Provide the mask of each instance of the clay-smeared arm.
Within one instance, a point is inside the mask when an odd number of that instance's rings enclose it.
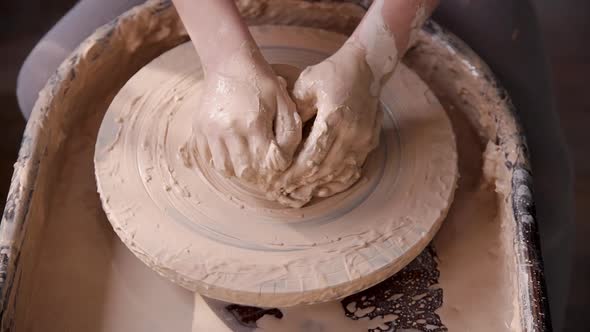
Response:
[[[202,64],[206,71],[213,71],[217,70],[219,65],[225,61],[230,55],[235,53],[244,43],[253,43],[252,37],[247,26],[242,19],[233,0],[172,0],[188,33],[199,54]]]
[[[432,13],[438,5],[439,0],[390,0],[384,2],[381,14],[384,22],[389,28],[396,38],[396,46],[402,55],[407,49],[411,45],[415,37],[412,33],[421,27],[425,21]],[[373,20],[372,15],[378,15],[375,13],[370,16],[366,16],[365,20]]]
[[[404,54],[415,38],[416,33],[438,4],[438,0],[376,0],[350,38],[347,43],[358,43],[367,54],[367,60],[376,79],[381,80],[391,74],[399,60]]]
[[[264,189],[283,171],[290,165],[295,150],[301,139],[301,121],[295,106],[286,89],[286,82],[275,74],[260,52],[246,25],[242,20],[233,0],[173,0],[203,64],[205,75],[203,92],[193,120],[193,141],[199,158],[206,160],[218,171],[227,176],[235,176],[251,183],[258,184]]]
[[[278,200],[295,207],[305,204],[315,196],[325,197],[346,190],[360,178],[361,168],[368,155],[377,145],[381,127],[381,113],[378,107],[379,95],[384,84],[393,72],[400,58],[405,52],[423,23],[433,10],[438,1],[432,0],[376,0],[352,35],[338,51],[323,62],[305,69],[295,84],[293,94],[303,121],[307,121],[316,115],[311,132],[291,167],[276,185],[274,193]]]

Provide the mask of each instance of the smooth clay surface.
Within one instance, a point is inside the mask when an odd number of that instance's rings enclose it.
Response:
[[[95,162],[98,187],[106,213],[116,232],[139,258],[161,274],[189,289],[225,301],[264,306],[286,306],[337,299],[380,282],[412,260],[430,241],[445,216],[453,196],[457,175],[455,143],[451,125],[440,103],[417,76],[403,65],[385,87],[381,100],[384,115],[382,137],[379,147],[365,166],[362,180],[350,190],[298,209],[286,208],[265,198],[264,192],[257,192],[255,187],[220,176],[200,156],[192,159],[194,148],[186,143],[191,134],[190,120],[196,111],[201,96],[202,71],[192,44],[186,43],[164,54],[138,72],[115,98],[103,120],[96,145]],[[336,50],[343,40],[343,36],[314,29],[269,26],[251,29],[267,61],[301,68],[319,62]]]
[[[40,174],[27,219],[29,240],[20,257],[19,281],[11,317],[14,330],[54,332],[71,331],[190,331],[193,314],[193,294],[160,277],[141,262],[126,248],[113,231],[102,209],[95,182],[93,161],[94,147],[101,120],[116,91],[91,80],[95,67],[96,40],[91,40],[80,49],[80,65],[93,70],[80,70],[73,82],[95,88],[90,94],[72,85],[67,103],[61,103],[48,116],[36,108],[28,133],[39,132],[56,142],[45,151],[47,158]],[[510,174],[504,166],[504,144],[514,144],[513,139],[499,130],[497,120],[502,120],[502,128],[514,128],[513,120],[500,109],[487,104],[469,89],[478,71],[467,72],[454,57],[438,58],[432,54],[445,53],[439,44],[410,59],[429,69],[427,83],[448,87],[450,105],[447,109],[457,136],[460,178],[454,201],[434,244],[439,258],[440,286],[443,290],[444,302],[438,313],[450,331],[520,331],[515,279],[515,253],[512,247],[513,219],[509,208]],[[97,61],[133,67],[146,60],[131,58],[140,43],[150,45],[139,49],[152,58],[185,35],[169,8],[154,16],[144,8],[138,8],[121,20],[114,36],[129,33],[132,37],[112,41],[119,51]],[[252,23],[281,23],[327,26],[340,32],[350,32],[362,14],[360,10],[334,10],[326,4],[316,5],[308,3],[285,11],[269,6],[270,1],[239,1],[242,11]],[[113,79],[117,91],[128,72],[115,76],[110,72],[100,77]],[[41,104],[56,96],[50,88],[41,94]],[[437,68],[452,69],[452,75],[438,75]],[[220,322],[214,317],[208,323],[217,328]],[[278,323],[266,318],[268,327]],[[306,8],[318,9],[309,16]],[[497,146],[497,137],[501,137],[502,146]],[[35,253],[25,251],[34,245]],[[467,109],[469,121],[462,115]],[[105,38],[104,32],[95,38]],[[150,25],[152,19],[159,24]]]

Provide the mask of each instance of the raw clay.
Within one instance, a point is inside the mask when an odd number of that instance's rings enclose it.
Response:
[[[437,99],[419,78],[403,65],[383,89],[388,92],[380,99],[384,114],[381,144],[364,167],[363,180],[346,192],[314,202],[300,209],[288,208],[266,199],[256,186],[223,177],[209,167],[208,161],[193,153],[194,147],[185,143],[191,134],[190,120],[196,111],[202,91],[202,71],[192,44],[186,43],[164,54],[138,72],[115,97],[103,121],[96,144],[95,161],[97,181],[104,208],[116,232],[139,258],[161,274],[189,289],[225,301],[264,306],[284,306],[325,301],[343,297],[379,282],[396,272],[422,251],[439,227],[451,202],[457,177],[456,148],[451,124]],[[267,26],[252,29],[253,35],[269,62],[301,67],[319,62],[337,50],[344,40],[344,36],[315,29]]]

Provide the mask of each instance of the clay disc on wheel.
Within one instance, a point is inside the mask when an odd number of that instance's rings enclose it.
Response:
[[[114,99],[105,116],[96,142],[95,163],[97,183],[104,209],[115,231],[134,254],[153,269],[178,284],[207,296],[229,302],[261,306],[284,306],[333,300],[372,286],[396,272],[409,262],[429,243],[445,216],[452,200],[457,178],[457,157],[454,137],[450,122],[438,101],[425,84],[403,64],[384,88],[380,104],[384,112],[383,129],[379,146],[369,157],[363,169],[363,177],[351,189],[329,198],[313,201],[301,209],[286,208],[270,201],[234,180],[222,178],[193,153],[189,141],[194,113],[199,100],[203,75],[197,54],[191,44],[186,43],[171,50],[154,60],[131,78]],[[346,38],[341,35],[309,28],[265,26],[252,28],[252,32],[267,60],[273,64],[285,64],[301,68],[320,62],[338,49]]]

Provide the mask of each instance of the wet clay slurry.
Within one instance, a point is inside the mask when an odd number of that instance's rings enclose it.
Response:
[[[353,189],[298,209],[287,208],[265,199],[265,192],[258,192],[244,183],[219,176],[200,155],[193,159],[179,158],[179,151],[191,135],[190,120],[199,102],[202,76],[196,54],[189,43],[163,54],[136,74],[115,98],[104,118],[96,145],[95,162],[98,186],[104,207],[115,230],[132,251],[152,268],[185,287],[218,299],[268,306],[318,302],[345,296],[379,282],[405,265],[425,247],[440,225],[452,200],[457,174],[455,143],[450,123],[436,98],[414,74],[403,66],[385,87],[388,92],[382,99],[384,118],[381,145],[365,168],[364,179]],[[270,27],[252,30],[265,56],[272,62],[300,66],[326,48],[327,40],[336,46],[341,36],[309,29]]]

